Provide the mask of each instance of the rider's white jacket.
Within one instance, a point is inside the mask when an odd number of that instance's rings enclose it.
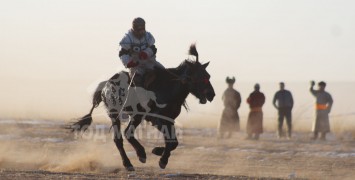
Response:
[[[153,67],[157,65],[162,67],[162,65],[156,61],[156,49],[154,45],[155,41],[154,37],[153,36],[150,32],[146,32],[145,36],[140,39],[136,38],[133,34],[132,30],[129,30],[120,42],[121,49],[119,55],[120,58],[125,67],[127,67],[127,65],[130,60],[135,60],[133,61],[139,62],[139,65],[130,69],[131,73],[136,72],[140,74],[144,74],[146,69],[153,69]],[[143,51],[148,54],[148,59],[146,60],[140,60],[138,56],[138,54],[142,51]]]

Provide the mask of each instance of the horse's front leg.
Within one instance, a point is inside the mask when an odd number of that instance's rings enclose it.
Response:
[[[168,160],[171,154],[171,150],[172,151],[176,149],[178,145],[178,141],[177,138],[174,124],[170,123],[166,123],[168,124],[162,124],[159,128],[158,126],[159,131],[163,134],[165,142],[165,148],[160,148],[158,149],[163,150],[159,163],[160,168],[165,169],[166,165],[168,164]]]
[[[129,123],[126,129],[125,130],[125,136],[126,138],[136,151],[138,157],[140,161],[140,162],[145,163],[146,161],[146,155],[144,147],[142,146],[134,136],[134,133],[139,124],[142,122],[142,115],[135,115],[131,121]]]
[[[129,171],[133,171],[135,170],[129,159],[130,158],[128,158],[123,146],[123,138],[121,132],[121,128],[119,116],[117,111],[110,111],[110,113],[109,115],[112,121],[112,124],[114,132],[114,141],[116,146],[120,153],[124,167]]]

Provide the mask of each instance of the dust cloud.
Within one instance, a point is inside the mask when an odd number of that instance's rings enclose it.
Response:
[[[0,139],[0,168],[31,169],[35,169],[56,172],[82,172],[109,171],[113,170],[105,167],[117,167],[121,162],[118,152],[110,138],[110,133],[106,132],[97,135],[105,136],[103,140],[87,139],[83,138],[84,134],[74,134],[62,128],[62,124],[53,124],[46,121],[39,122],[33,121],[6,122],[2,121],[0,128],[1,132]]]

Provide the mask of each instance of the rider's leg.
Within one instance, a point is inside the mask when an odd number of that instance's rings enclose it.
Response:
[[[148,104],[150,99],[147,96],[146,91],[144,87],[144,76],[145,75],[136,73],[133,79],[133,82],[135,86],[134,88],[135,92],[135,94],[137,97],[137,99],[143,108],[144,108],[147,112],[149,108],[147,108]]]

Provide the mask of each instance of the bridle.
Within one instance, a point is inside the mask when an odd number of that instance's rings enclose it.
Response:
[[[180,76],[172,72],[167,69],[165,69],[166,71],[167,72],[173,76],[177,78],[172,80],[178,81],[184,84],[185,83],[188,81],[185,80],[187,79],[191,79],[188,82],[191,83],[199,83],[201,82],[205,84],[209,84],[210,82],[208,78],[205,78],[201,80],[195,80],[197,79],[193,78],[192,77],[187,75],[187,70],[186,68],[182,75],[183,76]]]

